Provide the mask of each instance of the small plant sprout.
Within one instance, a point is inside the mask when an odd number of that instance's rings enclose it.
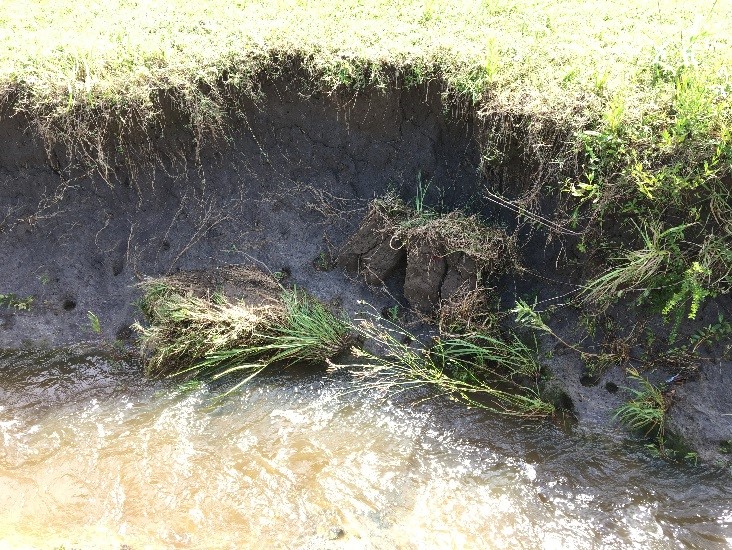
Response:
[[[222,252],[228,253],[231,254],[238,254],[242,253],[237,247],[235,243],[232,243],[229,247],[222,250]]]
[[[536,311],[536,300],[533,305],[529,305],[525,300],[518,299],[512,311],[515,315],[517,324],[521,325],[543,332],[547,332],[551,333],[551,330],[541,317],[540,313]]]
[[[426,211],[425,201],[427,193],[431,184],[431,180],[429,180],[425,183],[422,178],[422,173],[420,170],[417,177],[417,190],[414,202],[414,207],[418,216],[422,214]]]
[[[395,322],[399,319],[400,309],[399,304],[395,304],[390,307],[386,309],[386,316],[390,321]]]
[[[89,323],[90,328],[93,333],[97,334],[101,334],[101,328],[100,321],[97,315],[91,311],[87,311],[87,316]]]
[[[321,251],[314,261],[313,260],[313,265],[316,270],[326,272],[332,270],[334,267],[334,261],[327,252]]]
[[[20,311],[28,311],[35,300],[34,296],[28,296],[24,298],[20,297],[13,293],[8,294],[0,294],[0,306],[2,306]]]

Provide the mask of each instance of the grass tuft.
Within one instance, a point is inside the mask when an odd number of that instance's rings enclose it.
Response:
[[[536,358],[537,354],[535,347],[529,346],[513,334],[505,339],[477,333],[458,338],[435,338],[429,347],[423,344],[412,334],[395,324],[380,318],[375,312],[369,312],[358,322],[357,331],[376,351],[354,348],[352,353],[363,362],[346,367],[351,369],[360,389],[376,389],[388,392],[398,392],[413,388],[426,387],[432,390],[434,396],[443,395],[473,406],[508,415],[526,417],[544,417],[555,413],[554,406],[542,399],[540,388],[541,368]]]
[[[631,430],[642,433],[643,437],[652,438],[657,444],[663,452],[665,431],[666,413],[669,407],[669,403],[663,392],[662,387],[654,385],[641,375],[634,369],[629,369],[630,378],[638,383],[640,389],[626,388],[631,395],[630,399],[615,410],[614,417]]]
[[[232,391],[271,365],[286,367],[296,363],[308,363],[321,362],[333,357],[346,348],[350,340],[350,325],[332,314],[319,302],[298,289],[282,290],[278,300],[263,304],[248,303],[243,300],[231,301],[217,293],[203,297],[193,295],[163,279],[144,282],[145,292],[140,305],[150,322],[147,328],[136,324],[146,361],[147,374],[154,375],[219,378],[234,374],[244,377],[230,390]]]
[[[684,225],[662,231],[657,227],[642,228],[635,226],[643,236],[644,248],[630,251],[615,260],[614,264],[603,273],[590,281],[583,291],[583,297],[586,302],[595,303],[607,303],[620,297],[626,292],[635,291],[648,291],[647,284],[658,283],[658,278],[669,270],[670,264],[678,259],[676,242],[679,238],[683,239]]]

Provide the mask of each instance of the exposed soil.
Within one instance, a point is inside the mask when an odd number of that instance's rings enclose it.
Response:
[[[131,175],[119,166],[111,183],[65,166],[66,151],[45,148],[28,121],[5,118],[0,125],[0,293],[35,298],[28,311],[0,306],[0,348],[56,346],[82,342],[97,343],[131,339],[130,325],[141,316],[135,304],[140,278],[225,265],[257,263],[354,315],[363,299],[380,309],[400,302],[424,310],[474,276],[464,257],[442,258],[423,246],[406,251],[390,242],[388,237],[362,224],[369,200],[393,190],[405,197],[414,197],[418,174],[433,181],[427,201],[448,208],[468,205],[489,219],[510,220],[510,215],[484,200],[482,190],[488,184],[504,188],[528,169],[516,161],[514,171],[489,175],[479,169],[480,157],[476,125],[470,116],[450,113],[436,92],[424,89],[387,93],[365,92],[355,97],[316,95],[304,97],[281,81],[264,84],[262,103],[245,105],[230,140],[195,149],[196,138],[182,124],[174,122],[152,141],[161,162],[154,171]],[[728,459],[721,451],[732,437],[732,364],[713,355],[700,366],[699,374],[676,389],[671,425],[708,462]],[[557,346],[547,362],[559,390],[571,400],[580,429],[623,438],[625,431],[612,421],[612,412],[627,396],[622,388],[627,382],[617,366],[586,384],[584,363],[574,351]],[[506,304],[516,295],[533,294],[543,299],[563,294],[584,268],[579,262],[560,269],[557,254],[561,244],[548,245],[539,233],[521,242],[521,260],[528,273],[504,276],[496,285]],[[551,321],[561,333],[572,333],[579,321],[564,312]],[[702,313],[701,325],[716,319],[717,305]],[[91,331],[89,311],[100,319],[101,335]],[[349,274],[342,267],[365,272],[366,280]],[[361,247],[342,248],[349,238]],[[339,268],[328,261],[337,255]]]
[[[384,221],[378,213],[371,211],[366,216],[360,226],[341,248],[337,257],[338,266],[349,272],[363,275],[366,282],[372,285],[378,285],[387,280],[406,259],[406,250],[403,243],[398,240],[394,240],[393,236],[384,225]]]
[[[490,276],[494,278],[510,267],[515,267],[514,260],[515,253],[511,238],[502,228],[489,226],[473,217],[467,217],[460,210],[446,213],[430,210],[426,214],[408,206],[400,201],[390,197],[372,202],[358,230],[350,237],[339,251],[336,263],[346,271],[361,275],[370,286],[382,284],[397,272],[405,272],[399,286],[403,291],[406,302],[413,310],[428,315],[435,314],[443,301],[450,301],[459,292],[478,290]]]

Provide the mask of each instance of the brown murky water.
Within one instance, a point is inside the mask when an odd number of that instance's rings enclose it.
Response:
[[[217,392],[206,385],[181,385],[142,379],[137,366],[97,354],[0,354],[0,548],[307,548],[725,548],[732,544],[732,493],[729,472],[668,465],[629,448],[567,434],[549,424],[523,424],[435,399],[413,405],[414,395],[387,402],[380,396],[349,393],[349,380],[315,372],[294,372],[265,377],[219,403],[211,402]]]

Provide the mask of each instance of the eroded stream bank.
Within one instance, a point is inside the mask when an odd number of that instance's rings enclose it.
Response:
[[[523,423],[441,400],[415,402],[425,395],[404,394],[394,401],[376,393],[353,394],[349,379],[310,369],[265,376],[215,405],[211,400],[222,388],[144,380],[137,365],[118,357],[89,353],[13,352],[0,355],[0,548],[37,547],[130,548],[250,548],[273,547],[322,548],[443,548],[727,548],[732,542],[732,495],[725,477],[687,466],[671,465],[649,457],[638,444],[621,447],[604,440],[569,435],[550,423]]]
[[[16,297],[0,311],[0,347],[57,347],[80,342],[125,344],[133,338],[129,327],[139,315],[135,302],[141,294],[136,284],[142,277],[233,264],[261,264],[350,315],[358,313],[360,299],[380,310],[403,300],[399,275],[384,289],[368,285],[330,264],[338,249],[360,224],[370,200],[393,190],[411,201],[419,181],[431,181],[426,201],[445,209],[466,207],[493,222],[515,225],[515,215],[484,199],[486,186],[507,192],[536,170],[529,156],[517,154],[503,171],[482,170],[477,124],[470,112],[452,112],[434,89],[401,90],[385,94],[373,91],[347,97],[317,94],[304,97],[282,81],[266,83],[259,104],[243,102],[229,141],[196,146],[197,137],[171,115],[171,124],[141,138],[142,148],[159,160],[154,171],[131,171],[123,165],[108,165],[109,182],[66,161],[68,150],[45,148],[26,120],[6,119],[0,125],[1,226],[0,241],[2,293]],[[721,452],[732,437],[732,417],[728,415],[732,383],[728,361],[713,356],[701,364],[697,375],[676,391],[677,402],[671,412],[674,425],[707,464],[723,463],[729,458]],[[622,439],[624,433],[612,419],[612,411],[624,401],[622,368],[609,368],[600,379],[586,385],[586,367],[579,354],[551,342],[547,364],[579,419],[579,431]],[[576,279],[577,264],[557,262],[559,254],[571,255],[573,250],[534,231],[520,234],[521,262],[529,271],[496,280],[497,293],[505,306],[518,296],[533,296],[543,300],[564,294]],[[570,334],[583,320],[571,313],[554,318],[557,330]],[[715,321],[717,308],[702,312],[701,324]]]

